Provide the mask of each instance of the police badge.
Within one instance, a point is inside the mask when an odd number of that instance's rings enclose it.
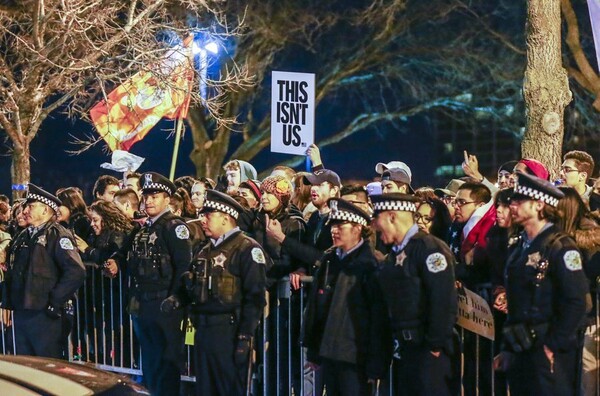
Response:
[[[156,238],[157,240],[157,236],[156,232],[154,232],[149,236],[148,241],[148,243],[151,244],[155,244]]]
[[[189,239],[190,235],[189,233],[189,229],[184,225],[180,225],[176,227],[175,231],[177,238],[182,239]]]
[[[530,266],[536,268],[537,268],[539,261],[540,263],[541,257],[541,256],[539,252],[535,252],[533,253],[528,255],[528,261],[526,262],[526,266]]]
[[[395,266],[403,266],[403,263],[406,258],[407,257],[405,252],[403,250],[401,253],[396,256],[396,259]]]
[[[74,250],[74,247],[70,239],[65,237],[64,237],[59,240],[59,243],[62,249],[67,250]]]
[[[260,248],[256,247],[252,249],[251,253],[253,261],[254,261],[259,264],[266,264],[266,260],[263,252]]]
[[[46,235],[41,235],[37,240],[37,242],[36,243],[40,245],[45,247],[47,244],[47,242]]]
[[[215,267],[219,267],[224,268],[224,264],[227,258],[226,257],[223,253],[220,253],[219,255],[213,258],[213,266]]]
[[[575,250],[568,250],[564,255],[563,259],[565,263],[566,268],[570,270],[570,271],[574,271],[581,270],[582,268],[582,262],[581,257],[579,252]]]
[[[433,273],[441,272],[447,268],[447,261],[445,257],[442,253],[436,252],[438,253],[433,253],[428,256],[426,260],[427,269]]]

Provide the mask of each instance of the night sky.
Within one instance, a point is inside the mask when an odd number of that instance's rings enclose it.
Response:
[[[426,159],[431,157],[431,134],[428,123],[417,117],[408,121],[407,125],[410,132],[390,131],[382,134],[367,130],[345,139],[342,143],[324,148],[321,153],[326,166],[336,171],[344,179],[358,179],[369,180],[375,175],[374,168],[376,163],[397,160],[405,161],[412,168],[414,184],[418,185],[432,183],[433,165]],[[91,200],[91,189],[94,181],[100,174],[111,174],[120,178],[119,173],[100,168],[101,163],[110,161],[110,156],[98,145],[80,155],[72,155],[65,152],[76,147],[70,143],[73,139],[70,134],[82,138],[87,134],[94,133],[91,125],[86,122],[67,120],[58,113],[45,122],[37,137],[32,141],[31,181],[53,192],[58,188],[73,185],[80,186],[85,190],[87,200]],[[168,175],[175,137],[168,135],[174,124],[170,121],[162,121],[142,141],[135,144],[130,152],[146,158],[139,171],[155,171]],[[194,175],[194,167],[189,157],[192,147],[192,135],[186,135],[181,143],[177,167],[176,176]],[[251,162],[259,172],[280,162],[289,159],[290,155],[271,153],[267,147]],[[6,144],[3,149],[4,156],[0,157],[0,165],[4,174],[8,176],[0,182],[0,193],[10,194],[10,158]],[[328,123],[327,115],[317,116],[316,141],[326,136]],[[239,144],[241,138],[234,138],[233,142]],[[235,150],[235,144],[231,144],[231,151]],[[296,170],[303,170],[303,164]]]

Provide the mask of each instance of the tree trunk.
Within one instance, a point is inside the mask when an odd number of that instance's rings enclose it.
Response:
[[[15,147],[12,154],[11,174],[12,184],[12,199],[14,200],[25,196],[25,191],[23,186],[26,186],[30,180],[30,149],[28,140],[24,138],[24,143],[19,148]]]
[[[527,64],[524,83],[524,96],[527,112],[527,127],[521,148],[523,158],[534,158],[544,163],[554,178],[560,165],[564,130],[564,109],[572,99],[566,70],[562,67],[561,48],[561,21],[560,0],[528,0],[527,48]]]
[[[193,139],[193,149],[190,155],[190,160],[194,163],[196,170],[196,177],[209,177],[215,179],[219,174],[223,173],[222,168],[229,147],[230,135],[231,131],[225,127],[218,128],[215,133],[215,137],[211,140],[206,129],[206,120],[201,109],[196,109],[188,114],[188,120]]]

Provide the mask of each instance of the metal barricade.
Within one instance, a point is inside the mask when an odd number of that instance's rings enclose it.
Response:
[[[111,279],[103,277],[97,268],[88,266],[88,278],[75,299],[75,313],[70,339],[66,353],[70,360],[89,362],[104,370],[133,375],[142,375],[141,352],[134,333],[131,317],[126,312],[128,287],[127,278],[121,276]],[[267,304],[259,327],[255,367],[251,389],[253,395],[320,395],[322,391],[322,382],[318,374],[306,368],[305,352],[300,343],[300,334],[305,306],[306,291],[304,287],[299,291],[291,292],[289,278],[283,278],[266,295]],[[463,347],[457,356],[456,367],[460,370],[462,362],[475,362],[471,371],[463,371],[459,382],[463,385],[459,393],[465,395],[508,394],[498,388],[490,369],[486,374],[480,369],[487,365],[491,366],[495,344],[463,329],[457,328]],[[583,353],[582,382],[585,396],[600,396],[599,366],[600,348],[598,328],[600,330],[599,294],[594,292],[595,314],[586,330]],[[12,313],[2,309],[0,317],[0,347],[3,354],[15,354],[14,334],[17,330],[12,324]],[[193,346],[185,345],[183,381],[194,382],[193,367]],[[379,395],[393,395],[392,366],[388,378],[382,382]],[[472,337],[471,349],[464,350],[466,337]],[[302,284],[307,285],[312,281],[312,277],[303,277]],[[193,339],[191,332],[187,337],[187,344]],[[470,380],[471,386],[465,386]],[[486,380],[481,375],[488,375]]]

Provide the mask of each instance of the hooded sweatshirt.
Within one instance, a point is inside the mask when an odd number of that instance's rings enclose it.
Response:
[[[249,179],[257,179],[257,172],[255,168],[249,163],[245,161],[240,160],[236,160],[238,163],[240,167],[240,183],[245,181]]]

